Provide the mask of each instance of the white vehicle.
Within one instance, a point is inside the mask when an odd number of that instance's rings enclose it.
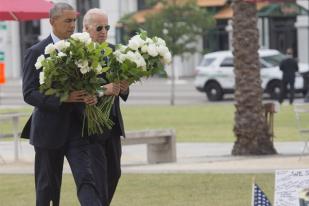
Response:
[[[234,93],[235,80],[234,73],[234,69],[233,56],[231,51],[221,51],[205,54],[200,64],[196,69],[195,86],[198,91],[205,92],[209,101],[217,101],[222,100],[224,94]],[[261,69],[260,73],[262,82],[262,87],[265,93],[269,94],[272,99],[278,99],[280,92],[280,86],[282,77],[282,73],[279,68],[279,65],[282,59],[287,57],[276,50],[264,49],[259,51]],[[295,84],[295,92],[301,92],[305,94],[304,79],[299,73],[304,73],[309,71],[309,67],[307,64],[303,64],[299,63],[299,71],[296,75]]]

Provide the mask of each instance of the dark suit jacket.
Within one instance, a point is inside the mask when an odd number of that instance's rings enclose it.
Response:
[[[295,73],[299,70],[297,61],[295,59],[291,58],[286,58],[288,59],[284,59],[280,64],[280,69],[283,73],[283,79],[287,81],[294,81],[295,77]]]
[[[78,128],[79,122],[75,122],[72,125],[71,120],[75,117],[71,115],[74,108],[72,103],[61,103],[59,98],[42,94],[39,90],[39,74],[41,70],[37,70],[34,66],[39,55],[44,54],[45,47],[49,44],[53,42],[51,36],[50,36],[28,49],[24,58],[23,73],[23,93],[24,101],[34,107],[33,113],[23,129],[21,136],[23,138],[30,138],[30,143],[37,147],[52,149],[58,148],[64,145],[68,139]]]
[[[124,127],[123,120],[120,108],[120,100],[119,96],[124,100],[125,101],[126,101],[129,95],[129,91],[127,94],[121,94],[118,96],[116,97],[112,108],[111,114],[111,118],[115,124],[112,128],[119,131],[115,131],[114,132],[115,135],[115,132],[118,133],[119,136],[121,136],[125,137],[125,131]],[[109,48],[110,47],[114,50],[115,50],[115,46],[111,44],[109,44]]]

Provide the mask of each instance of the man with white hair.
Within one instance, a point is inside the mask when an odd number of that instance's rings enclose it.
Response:
[[[114,125],[111,130],[106,131],[101,135],[91,136],[90,139],[92,140],[93,146],[91,150],[93,163],[93,171],[96,179],[96,183],[99,189],[102,204],[105,206],[110,204],[121,174],[120,162],[121,154],[121,141],[120,136],[125,136],[125,134],[120,107],[119,96],[125,101],[127,100],[129,93],[129,85],[127,81],[121,81],[117,83],[112,82],[102,86],[105,88],[104,95],[109,96],[115,96],[115,100],[110,115]],[[85,14],[83,22],[84,31],[88,32],[93,41],[100,43],[102,43],[106,41],[110,26],[108,23],[108,16],[100,9],[95,8],[90,10]],[[110,47],[114,49],[113,45],[109,44]]]

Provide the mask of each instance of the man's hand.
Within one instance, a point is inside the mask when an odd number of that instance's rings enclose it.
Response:
[[[84,102],[84,99],[87,94],[86,91],[82,90],[78,91],[74,91],[70,93],[68,99],[64,102]]]
[[[92,105],[96,105],[98,101],[97,102],[97,97],[92,95],[86,95],[84,98],[84,100],[85,104]]]
[[[120,84],[118,83],[111,83],[107,84],[101,87],[105,88],[104,94],[110,96],[118,96],[120,91]]]
[[[120,93],[125,94],[128,92],[129,84],[129,82],[125,80],[121,81],[120,82]]]

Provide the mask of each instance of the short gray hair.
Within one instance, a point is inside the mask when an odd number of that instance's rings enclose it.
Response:
[[[97,8],[93,8],[93,9],[88,10],[83,19],[83,27],[90,25],[92,21],[94,15],[102,15],[108,17],[106,13],[101,9]]]
[[[65,10],[74,10],[74,9],[70,4],[62,2],[54,4],[54,6],[50,9],[49,14],[49,18],[51,19],[61,15],[64,9]]]

